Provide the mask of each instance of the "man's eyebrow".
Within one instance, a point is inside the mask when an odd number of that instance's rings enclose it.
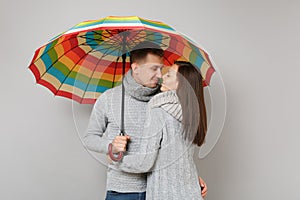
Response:
[[[158,68],[157,67],[161,68],[165,65],[161,64],[157,64],[152,66],[154,67]]]

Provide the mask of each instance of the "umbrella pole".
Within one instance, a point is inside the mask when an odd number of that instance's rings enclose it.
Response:
[[[121,119],[120,136],[125,136],[124,123],[124,107],[125,95],[125,91],[124,84],[123,84],[125,73],[125,68],[126,56],[125,52],[122,56],[122,85],[121,102]],[[108,152],[111,159],[116,162],[120,161],[123,157],[123,152],[120,152],[116,155],[112,153],[112,145],[110,142],[108,149],[109,147],[109,151]]]
[[[123,44],[122,49],[122,85],[121,102],[121,119],[120,136],[125,136],[124,123],[124,110],[125,104],[124,106],[125,98],[125,94],[124,79],[125,73],[126,55],[126,34],[124,34],[122,44]],[[119,152],[116,157],[112,152],[112,144],[109,144],[109,155],[112,160],[118,162],[116,161],[120,161],[123,157],[123,152]]]
[[[125,136],[124,123],[124,107],[125,107],[124,103],[125,99],[124,100],[125,94],[125,88],[123,83],[125,74],[125,66],[126,58],[126,54],[123,54],[122,57],[122,89],[121,110],[121,123],[120,134],[121,136]]]
[[[126,32],[122,32],[122,88],[121,111],[121,123],[120,134],[121,136],[125,136],[124,123],[124,110],[125,104],[124,106],[125,96],[124,77],[125,75],[126,55],[126,42],[128,33],[125,31]]]

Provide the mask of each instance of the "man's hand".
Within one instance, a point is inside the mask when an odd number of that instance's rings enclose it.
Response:
[[[201,188],[202,186],[201,195],[204,199],[205,198],[207,194],[207,186],[203,179],[200,177],[199,176],[199,181]]]
[[[116,136],[112,143],[112,153],[116,154],[117,153],[121,152],[125,152],[126,150],[127,141],[130,140],[130,136],[126,135],[124,136]]]

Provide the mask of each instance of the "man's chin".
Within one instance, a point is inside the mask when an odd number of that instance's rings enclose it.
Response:
[[[151,88],[156,88],[158,85],[158,83],[154,83],[145,85],[143,86]]]
[[[157,84],[155,84],[148,87],[152,88],[156,88],[157,86]]]

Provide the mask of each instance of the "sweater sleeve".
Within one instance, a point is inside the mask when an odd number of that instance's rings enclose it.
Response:
[[[161,109],[157,108],[153,108],[155,109],[151,109],[147,117],[143,133],[141,134],[140,143],[140,149],[138,153],[127,155],[124,156],[121,162],[114,162],[115,166],[120,170],[131,173],[142,173],[151,171],[157,158],[158,153],[160,148],[160,144],[162,139],[163,127],[163,121],[161,117],[160,118],[161,113]]]
[[[106,113],[107,105],[107,96],[104,92],[97,100],[93,108],[90,118],[86,134],[83,139],[84,146],[88,149],[92,151],[93,151],[106,154],[108,153],[108,146],[110,142],[106,137],[102,137],[106,129],[108,120],[107,117]]]

